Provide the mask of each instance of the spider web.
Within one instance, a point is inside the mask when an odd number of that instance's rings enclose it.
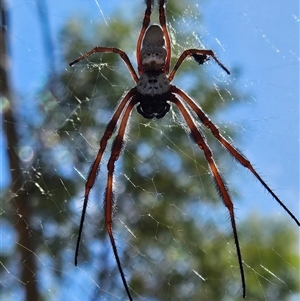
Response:
[[[86,176],[98,149],[100,138],[119,99],[133,84],[122,61],[116,56],[98,55],[69,69],[68,62],[97,45],[117,46],[127,52],[135,67],[135,46],[144,10],[144,0],[128,2],[110,1],[110,6],[98,0],[81,3],[66,1],[16,1],[6,2],[9,23],[6,30],[11,58],[10,79],[13,99],[1,98],[3,123],[1,157],[1,300],[34,300],[33,295],[48,300],[127,300],[105,231],[102,205],[110,143],[90,198],[79,258],[79,267],[74,267],[73,260]],[[126,276],[133,290],[133,300],[195,300],[241,300],[241,285],[236,254],[227,211],[218,196],[202,154],[182,128],[183,122],[175,107],[161,120],[146,121],[134,111],[131,117],[126,146],[116,165],[115,191],[117,206],[114,221],[116,240]],[[168,0],[167,10],[174,57],[178,57],[182,50],[193,47],[212,49],[232,73],[228,77],[212,60],[200,67],[190,60],[183,64],[174,83],[194,98],[218,125],[225,136],[235,142],[293,213],[299,218],[299,106],[299,46],[296,36],[300,18],[295,3],[282,7],[269,1],[241,5],[238,1],[228,3],[188,1],[180,5]],[[248,300],[298,300],[300,296],[299,277],[299,233],[296,225],[243,167],[239,167],[211,136],[205,131],[217,162],[227,182],[234,201],[247,284]],[[16,145],[11,144],[11,134],[5,127],[16,128],[18,140]],[[10,167],[9,156],[18,153],[18,168]],[[14,120],[7,118],[9,110],[14,113]],[[156,11],[152,20],[158,20]]]

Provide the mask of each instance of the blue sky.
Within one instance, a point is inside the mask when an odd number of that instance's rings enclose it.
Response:
[[[241,77],[237,82],[244,92],[253,97],[252,101],[238,106],[220,117],[222,122],[235,123],[241,137],[238,146],[250,160],[270,185],[294,213],[299,217],[299,13],[297,1],[290,1],[284,5],[267,1],[241,2],[242,1],[213,1],[205,3],[202,7],[196,5],[196,1],[191,1],[192,7],[203,11],[200,38],[206,48],[213,49],[229,69],[238,66],[241,71]],[[45,67],[47,60],[44,55],[41,32],[38,24],[36,1],[13,0],[8,3],[11,22],[9,33],[12,53],[12,81],[14,89],[27,97],[28,101],[36,97],[35,93],[46,81]],[[105,19],[108,27],[110,22],[115,22],[114,17],[110,15],[120,1],[107,2],[98,0],[78,1],[52,1],[47,1],[53,41],[57,45],[59,31],[67,19],[79,15],[85,15],[88,27]],[[259,211],[285,214],[266,193],[250,174],[237,167],[237,183],[241,189],[243,202],[238,210],[243,214],[243,210],[254,209]],[[2,183],[7,183],[7,167],[3,161]],[[233,84],[236,78],[230,78]],[[144,10],[142,2],[139,7]],[[266,205],[260,199],[265,199]]]
[[[223,1],[219,4],[211,4],[206,12],[205,24],[209,28],[212,48],[218,46],[212,44],[215,36],[226,45],[226,50],[222,55],[222,61],[228,61],[242,68],[242,77],[241,86],[254,97],[254,102],[241,108],[241,112],[237,111],[230,114],[234,114],[233,118],[247,124],[244,134],[242,149],[247,156],[271,186],[294,211],[299,217],[299,63],[299,2],[291,1],[286,5],[272,1]],[[249,179],[244,194],[254,193],[261,200],[267,195]],[[268,211],[277,210],[277,206],[272,210],[272,200],[266,198],[267,203],[266,207]]]

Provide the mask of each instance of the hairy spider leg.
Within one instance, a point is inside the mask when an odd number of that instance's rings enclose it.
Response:
[[[212,122],[201,108],[184,92],[180,89],[173,85],[171,85],[171,92],[175,93],[181,97],[190,107],[196,114],[200,120],[211,132],[214,136],[228,151],[239,163],[250,171],[263,186],[272,196],[280,205],[290,216],[294,220],[299,227],[300,223],[296,217],[286,206],[279,198],[271,189],[256,171],[253,167],[250,161],[238,150],[229,142],[223,137],[216,126]]]
[[[139,36],[137,43],[136,51],[136,55],[138,67],[138,72],[141,76],[144,71],[144,69],[142,65],[141,52],[141,47],[144,36],[146,31],[149,26],[150,22],[150,18],[152,10],[153,2],[152,0],[146,0],[146,4],[147,6],[144,15],[144,17],[141,30]]]
[[[230,216],[231,225],[233,230],[234,238],[237,254],[239,265],[242,284],[243,292],[243,299],[246,295],[246,285],[242,260],[241,250],[240,249],[236,224],[235,219],[233,203],[232,202],[224,179],[223,179],[213,158],[212,152],[205,140],[202,133],[198,130],[190,114],[179,99],[173,94],[171,94],[170,101],[174,103],[178,107],[186,122],[196,143],[201,150],[203,150],[204,154],[209,166],[216,184],[217,190],[229,212]]]
[[[96,179],[99,170],[99,166],[101,162],[102,156],[106,148],[108,140],[110,139],[115,129],[117,123],[125,107],[130,100],[136,93],[136,88],[132,88],[124,97],[119,104],[116,109],[110,121],[107,126],[105,131],[100,141],[100,148],[97,155],[95,160],[92,165],[90,170],[88,176],[85,186],[85,192],[83,205],[82,212],[79,229],[75,253],[75,264],[77,267],[79,250],[82,233],[88,201],[90,191],[92,188]]]
[[[209,56],[213,58],[224,71],[228,74],[230,74],[229,70],[220,62],[212,50],[191,49],[190,49],[186,50],[185,50],[180,56],[175,65],[168,78],[169,78],[170,83],[172,81],[175,75],[183,61],[189,56],[194,56],[192,55],[197,54]]]
[[[133,300],[130,293],[128,284],[127,283],[118,253],[112,229],[113,205],[114,198],[113,193],[113,177],[114,173],[115,163],[118,159],[124,142],[124,136],[129,117],[132,110],[138,101],[134,95],[126,108],[119,127],[118,133],[113,143],[110,157],[107,166],[108,173],[107,180],[107,186],[104,199],[105,217],[105,223],[107,231],[108,232],[113,251],[122,280],[124,286],[130,301]]]
[[[166,18],[165,7],[164,5],[166,1],[164,0],[159,0],[159,18],[160,24],[162,28],[165,40],[166,46],[167,55],[164,68],[164,73],[167,74],[169,73],[171,56],[172,53],[171,48],[171,44],[168,30],[166,26]]]
[[[90,51],[73,61],[68,65],[71,66],[79,62],[80,61],[85,59],[94,54],[99,53],[115,53],[119,54],[122,59],[126,65],[134,81],[137,83],[138,79],[138,77],[126,53],[120,49],[113,47],[95,47]]]

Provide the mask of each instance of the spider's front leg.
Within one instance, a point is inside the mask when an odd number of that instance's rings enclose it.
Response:
[[[85,217],[89,196],[89,194],[94,185],[99,169],[102,157],[107,145],[108,140],[110,139],[115,129],[117,123],[125,107],[129,101],[136,93],[136,88],[133,88],[128,92],[119,104],[115,112],[107,126],[103,136],[100,142],[100,148],[97,155],[95,160],[89,172],[85,187],[85,192],[83,205],[82,212],[79,229],[78,234],[76,247],[75,254],[75,264],[77,267],[78,260],[79,250]]]
[[[236,159],[239,163],[250,171],[263,186],[270,194],[290,216],[294,220],[298,226],[300,226],[300,222],[287,206],[286,206],[267,184],[254,168],[251,163],[233,144],[226,140],[226,138],[222,136],[217,126],[210,120],[206,114],[196,102],[188,96],[185,92],[173,85],[171,87],[171,92],[176,94],[180,96],[185,102],[195,113],[204,126],[209,129],[214,136],[227,150],[232,157]]]
[[[177,106],[185,120],[191,132],[191,134],[199,148],[204,152],[205,157],[208,164],[217,188],[219,195],[223,201],[229,212],[230,219],[235,243],[239,266],[242,284],[243,294],[243,298],[247,297],[246,296],[246,284],[243,265],[242,257],[239,242],[237,229],[235,219],[234,207],[225,182],[221,175],[213,157],[212,152],[199,129],[197,128],[193,119],[188,111],[179,99],[173,94],[171,94],[170,101],[174,103]]]
[[[111,154],[107,166],[108,173],[107,180],[107,186],[104,199],[105,217],[105,223],[107,231],[109,236],[113,251],[117,264],[122,280],[125,289],[127,294],[130,301],[133,301],[129,289],[122,266],[115,241],[112,229],[112,222],[114,201],[113,198],[113,177],[114,173],[115,163],[118,159],[121,152],[124,140],[124,137],[129,117],[131,112],[133,108],[136,104],[137,100],[134,95],[126,108],[119,127],[118,133],[113,143]]]

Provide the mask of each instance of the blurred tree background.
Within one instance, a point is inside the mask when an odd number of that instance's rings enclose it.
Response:
[[[32,106],[27,103],[24,110],[16,109],[16,95],[22,101],[22,94],[12,90],[9,81],[9,69],[2,63],[1,76],[1,94],[7,105],[2,111],[11,173],[11,186],[2,192],[1,227],[11,238],[12,244],[1,248],[1,294],[5,300],[127,300],[104,227],[102,204],[106,181],[106,164],[110,148],[109,143],[97,181],[91,194],[79,257],[79,267],[73,267],[74,253],[81,211],[86,176],[98,150],[100,139],[118,101],[134,84],[122,60],[115,54],[97,54],[71,68],[67,67],[69,62],[98,45],[118,47],[126,51],[135,66],[134,52],[144,10],[142,3],[132,18],[120,9],[113,13],[115,22],[94,24],[94,32],[86,32],[84,19],[67,19],[58,50],[63,54],[58,68],[54,67],[45,88],[37,92],[38,98]],[[116,165],[116,185],[115,189],[117,206],[113,225],[124,270],[135,300],[241,300],[241,284],[237,259],[227,211],[217,194],[204,157],[184,130],[184,124],[175,106],[162,120],[145,120],[134,110],[131,117],[126,147]],[[293,300],[299,293],[299,255],[297,251],[295,225],[288,226],[279,220],[267,220],[253,214],[245,220],[238,220],[238,228],[247,282],[247,300]],[[246,98],[229,80],[212,60],[201,66],[188,59],[179,70],[174,83],[194,98],[213,120]],[[182,25],[182,19],[195,18],[201,23],[199,14],[193,11],[187,1],[168,1],[167,14],[172,41],[173,63],[184,48],[202,47],[196,35]],[[226,178],[235,204],[239,201],[238,187],[232,187],[230,167],[236,164],[204,128],[215,157]],[[237,130],[230,123],[218,124],[224,136],[238,142]],[[2,41],[5,41],[4,10],[2,5]],[[3,42],[1,51],[4,59],[9,45]],[[34,151],[32,158],[28,152],[28,144]],[[156,9],[151,20],[157,22]],[[238,77],[238,72],[233,71],[232,76]],[[44,46],[49,50],[49,40]],[[47,27],[44,32],[47,37]]]

